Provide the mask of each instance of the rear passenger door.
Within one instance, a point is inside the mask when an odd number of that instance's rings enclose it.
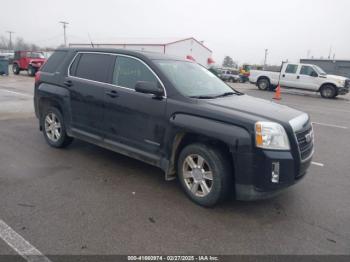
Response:
[[[158,79],[151,69],[142,61],[136,58],[129,56],[119,55],[116,60],[112,83],[116,87],[110,87],[106,95],[106,103],[105,120],[107,129],[106,132],[106,142],[113,143],[120,143],[125,146],[129,147],[129,151],[136,150],[142,153],[147,152],[151,158],[159,156],[162,143],[167,122],[165,119],[166,98],[155,99],[153,95],[136,92],[134,88],[137,81],[146,81],[159,83]]]
[[[102,139],[103,137],[105,128],[104,123],[104,108],[105,90],[111,81],[113,67],[115,59],[115,55],[100,53],[87,52],[85,53],[78,53],[78,54],[73,61],[69,69],[69,74],[64,83],[70,91],[71,124],[72,128],[72,131],[93,139]]]

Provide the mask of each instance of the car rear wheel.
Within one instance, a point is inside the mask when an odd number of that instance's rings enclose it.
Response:
[[[326,85],[322,86],[322,87],[320,91],[321,96],[324,98],[333,98],[337,96],[336,88],[332,85]]]
[[[45,111],[42,117],[42,121],[43,133],[45,138],[47,142],[50,146],[58,148],[62,148],[68,146],[73,140],[73,138],[69,137],[66,132],[65,126],[62,114],[61,113],[57,108],[53,107],[48,107]]]
[[[268,79],[264,78],[260,79],[259,78],[257,85],[260,90],[268,90],[270,87],[270,83]]]
[[[19,64],[13,64],[12,69],[13,73],[16,75],[18,75],[20,73],[20,69],[18,65]]]
[[[189,198],[196,203],[203,206],[210,207],[226,199],[234,185],[232,181],[233,178],[231,166],[227,157],[222,151],[212,146],[201,144],[192,144],[187,146],[181,151],[177,165],[178,174],[181,186]]]
[[[36,70],[33,66],[29,65],[28,70],[28,75],[30,76],[34,76],[36,72]]]

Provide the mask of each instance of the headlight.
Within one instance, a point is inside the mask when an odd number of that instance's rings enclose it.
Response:
[[[345,80],[337,80],[337,83],[341,86],[345,86]]]
[[[256,146],[260,148],[268,149],[281,150],[289,150],[290,148],[288,137],[284,129],[280,124],[273,122],[256,122],[255,127],[255,136]]]

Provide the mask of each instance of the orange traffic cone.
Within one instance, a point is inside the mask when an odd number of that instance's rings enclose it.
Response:
[[[281,100],[282,99],[281,96],[280,84],[278,84],[278,85],[275,92],[275,96],[272,98],[276,100]]]

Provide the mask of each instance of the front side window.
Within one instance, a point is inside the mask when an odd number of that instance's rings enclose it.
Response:
[[[182,94],[189,97],[204,97],[208,96],[212,97],[219,96],[226,93],[235,93],[235,91],[212,73],[205,68],[201,66],[196,63],[186,61],[168,60],[154,60],[154,61],[171,82],[178,91]]]
[[[304,75],[313,76],[311,75],[316,74],[315,70],[310,66],[302,66],[300,72],[301,75]]]
[[[78,63],[76,66],[75,72],[69,72],[74,76],[85,79],[101,82],[109,83],[110,81],[109,77],[111,69],[115,60],[115,56],[107,54],[89,53],[84,53],[76,57],[76,59],[79,59]]]
[[[299,65],[289,64],[288,64],[286,69],[285,72],[285,73],[294,74],[296,73],[298,66]]]
[[[158,81],[154,74],[142,63],[134,58],[119,56],[116,61],[114,70],[113,79],[113,84],[123,87],[134,89],[137,82],[142,81],[152,82],[156,84],[158,83]]]

